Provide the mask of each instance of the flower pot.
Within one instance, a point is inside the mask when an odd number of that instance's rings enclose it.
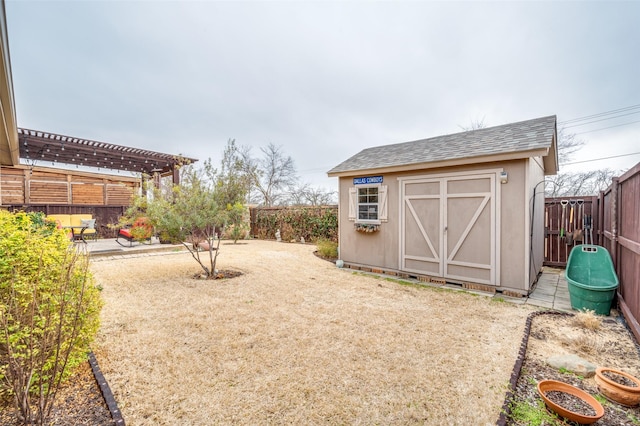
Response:
[[[582,424],[592,424],[599,420],[605,413],[602,405],[592,396],[580,389],[563,382],[552,380],[544,380],[538,383],[538,391],[548,408],[566,419]],[[576,412],[557,404],[547,397],[547,393],[553,391],[564,392],[578,398],[591,407],[594,411],[596,415],[588,415]]]
[[[371,233],[378,232],[380,228],[380,225],[376,224],[362,223],[356,223],[355,222],[354,227],[357,232],[364,233]]]
[[[627,373],[615,369],[599,367],[596,370],[595,380],[602,395],[609,400],[625,406],[632,407],[637,406],[640,402],[640,380],[637,378]],[[635,384],[635,386],[630,386],[618,383],[602,374],[607,372],[622,376]]]

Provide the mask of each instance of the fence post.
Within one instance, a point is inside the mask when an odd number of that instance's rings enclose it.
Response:
[[[619,203],[619,178],[615,176],[612,180],[611,205],[611,235],[612,233],[611,242],[611,255],[614,265],[615,269],[618,270],[618,227],[619,211],[618,207]]]

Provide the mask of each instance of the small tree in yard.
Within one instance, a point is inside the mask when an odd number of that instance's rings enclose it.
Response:
[[[234,205],[228,204],[226,214],[227,212],[228,221],[226,237],[232,239],[235,245],[238,239],[243,238],[246,234],[248,230],[248,226],[246,221],[247,209],[242,203],[236,202]]]
[[[86,355],[99,327],[99,315],[102,304],[99,292],[88,269],[88,257],[78,252],[69,241],[64,232],[56,229],[53,223],[46,223],[42,214],[14,213],[0,211],[0,305],[0,395],[10,395],[18,408],[24,424],[47,424],[59,386],[64,379],[69,377],[75,367],[86,360]]]
[[[191,166],[186,166],[182,172],[182,184],[173,187],[170,197],[162,197],[159,193],[155,193],[153,198],[147,201],[146,214],[159,233],[172,241],[181,242],[204,271],[206,278],[215,278],[217,257],[219,252],[220,237],[219,232],[223,231],[228,217],[226,209],[220,207],[217,201],[218,197],[215,190],[215,182],[207,177],[206,172],[199,172]],[[204,252],[206,257],[202,256]]]

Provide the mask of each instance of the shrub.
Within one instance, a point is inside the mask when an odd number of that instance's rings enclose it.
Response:
[[[294,239],[298,241],[301,237],[308,241],[313,241],[323,238],[338,242],[338,228],[337,207],[284,207],[282,208],[255,208],[255,216],[256,234],[258,238],[269,238],[274,239],[276,231],[280,230],[282,240],[287,241]]]
[[[99,315],[102,304],[99,292],[88,269],[88,256],[79,253],[63,232],[46,223],[40,213],[12,213],[0,211],[0,275],[0,394],[11,395],[21,413],[24,424],[46,424],[58,387],[63,380],[69,377],[75,367],[86,360],[86,355],[99,327]]]
[[[316,243],[319,255],[326,258],[334,259],[338,259],[338,244],[330,240],[324,239],[319,239]]]
[[[248,213],[246,208],[243,204],[238,202],[233,205],[228,204],[226,210],[228,218],[228,224],[225,230],[225,237],[234,241],[234,245],[239,239],[245,238],[249,230],[247,213]]]

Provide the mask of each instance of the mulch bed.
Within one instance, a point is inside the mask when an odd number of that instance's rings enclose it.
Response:
[[[234,278],[238,277],[242,275],[242,272],[233,270],[218,270],[217,272],[212,279],[218,280]],[[195,279],[201,279],[205,278],[204,274],[203,274],[199,272],[192,277]]]
[[[537,384],[543,380],[555,380],[567,383],[580,389],[601,400],[599,390],[593,379],[587,379],[567,371],[560,371],[550,366],[545,362],[532,356],[527,351],[511,403],[525,402],[534,407],[542,402],[542,398],[538,395]],[[610,425],[640,425],[640,407],[628,407],[608,401],[603,404],[606,414],[593,425],[599,426]],[[599,355],[606,360],[600,362],[613,362],[613,360],[619,360],[623,362],[636,363],[639,356],[638,347],[632,348],[615,345],[607,345],[606,354]],[[548,391],[547,397],[558,404],[575,412],[587,415],[595,415],[590,406],[584,407],[582,401],[576,402],[577,398],[562,392],[553,393]],[[619,341],[630,339],[631,333],[617,322],[614,318],[608,317],[603,322],[603,328],[597,333],[601,335],[618,336]],[[550,339],[551,329],[540,329],[534,320],[530,335],[530,340],[544,341]],[[509,417],[505,424],[509,426],[529,426],[529,423],[518,422]],[[578,424],[564,419],[557,418],[557,422],[550,425],[576,425]],[[559,317],[558,321],[566,321]],[[557,397],[555,401],[551,396]]]
[[[75,375],[66,383],[59,390],[50,418],[52,425],[77,425],[110,426],[115,425],[105,401],[92,372],[89,361],[80,365]],[[19,413],[12,401],[8,398],[0,401],[0,425],[17,425],[21,424]]]

